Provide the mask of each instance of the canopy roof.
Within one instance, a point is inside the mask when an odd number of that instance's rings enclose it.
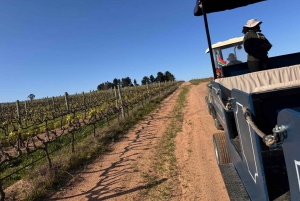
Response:
[[[265,0],[196,0],[196,4],[194,10],[194,16],[201,16],[203,15],[202,10],[199,6],[201,3],[205,1],[205,12],[208,13],[218,12],[221,11],[233,9],[240,7],[246,6],[250,4],[259,3],[257,2],[267,1]]]
[[[212,49],[219,47],[227,46],[228,45],[235,44],[243,42],[243,40],[244,36],[240,37],[233,38],[225,41],[224,41],[216,43],[212,45]],[[207,53],[209,52],[209,48],[204,52]]]

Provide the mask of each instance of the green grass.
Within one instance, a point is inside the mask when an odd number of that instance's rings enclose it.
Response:
[[[178,174],[176,165],[177,163],[175,153],[174,154],[176,147],[175,140],[177,133],[182,130],[183,116],[183,109],[186,103],[186,97],[189,91],[189,86],[187,86],[182,88],[182,90],[179,95],[176,105],[173,109],[171,113],[172,118],[157,146],[156,145],[156,149],[153,160],[154,161],[152,167],[154,170],[152,175],[147,174],[143,176],[145,181],[150,188],[143,190],[140,194],[145,197],[145,193],[150,200],[167,200],[171,199],[174,195],[175,188],[179,182],[176,176]],[[157,184],[156,186],[152,184],[161,180],[161,179],[165,179],[165,181]]]

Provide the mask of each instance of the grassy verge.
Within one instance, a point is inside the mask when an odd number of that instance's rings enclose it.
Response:
[[[198,79],[193,79],[188,82],[192,83],[190,84],[197,85],[203,82],[208,82],[212,79],[210,78],[202,78]]]
[[[152,200],[168,200],[175,196],[177,191],[175,190],[178,186],[178,174],[176,165],[177,163],[175,153],[175,138],[182,128],[183,118],[183,109],[185,105],[186,101],[186,96],[189,91],[189,86],[185,86],[187,87],[183,87],[177,100],[176,106],[174,108],[171,113],[172,118],[170,123],[166,129],[162,137],[156,147],[156,151],[153,157],[153,167],[150,168],[154,170],[151,174],[144,173],[141,175],[144,179],[147,184],[148,188],[140,192],[140,196],[146,197]]]

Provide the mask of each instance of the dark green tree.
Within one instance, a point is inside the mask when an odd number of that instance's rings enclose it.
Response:
[[[123,87],[129,87],[132,83],[131,84],[131,79],[128,77],[124,78],[122,78],[122,81]]]
[[[165,80],[164,74],[162,72],[158,72],[157,74],[156,81],[160,82],[164,82]]]
[[[27,98],[31,99],[29,100],[32,101],[35,97],[35,95],[34,94],[30,94]]]
[[[113,84],[116,88],[118,85],[118,79],[116,77],[113,81]]]
[[[155,81],[155,79],[153,75],[149,75],[151,76],[149,78],[151,83],[154,83]]]
[[[104,83],[102,83],[97,86],[97,90],[104,90]]]
[[[150,77],[144,76],[141,82],[143,84],[141,85],[146,85],[147,81],[149,84],[150,79],[148,78]]]
[[[174,81],[175,79],[174,75],[168,71],[166,71],[164,75],[166,81]]]

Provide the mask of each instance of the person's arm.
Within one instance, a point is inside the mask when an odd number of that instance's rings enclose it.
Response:
[[[266,42],[267,43],[263,44],[263,47],[268,51],[272,48],[272,44],[265,38]]]

